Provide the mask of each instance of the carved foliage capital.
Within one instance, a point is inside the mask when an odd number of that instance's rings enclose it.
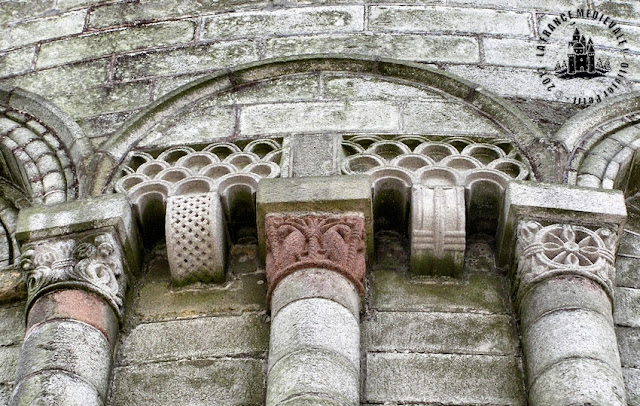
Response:
[[[23,248],[21,265],[26,274],[26,278],[28,293],[28,307],[42,293],[59,288],[77,288],[91,291],[103,297],[120,316],[122,311],[124,293],[126,288],[126,275],[123,269],[121,248],[112,234],[104,232],[73,236],[69,236],[28,242]]]
[[[517,230],[517,243],[516,252],[518,259],[516,282],[519,297],[540,281],[559,275],[567,274],[579,275],[590,279],[600,284],[611,297],[615,275],[614,261],[618,238],[615,232],[607,228],[599,228],[594,230],[581,226],[565,224],[555,224],[546,226],[534,221],[526,221],[519,223]]]
[[[267,279],[270,293],[274,290],[279,281],[296,270],[307,268],[322,268],[337,271],[352,281],[360,292],[364,291],[363,282],[365,271],[365,224],[364,217],[356,215],[313,215],[271,214],[266,217],[265,225],[267,238],[266,245],[267,250],[266,263]]]

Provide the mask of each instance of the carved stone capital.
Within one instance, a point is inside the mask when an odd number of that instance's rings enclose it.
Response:
[[[123,268],[122,251],[113,232],[93,232],[69,236],[32,241],[23,246],[21,265],[26,274],[26,280],[28,292],[28,309],[39,296],[46,292],[62,288],[74,288],[88,290],[97,294],[110,304],[119,316],[122,314],[123,298],[127,283],[127,278]]]
[[[554,224],[545,226],[535,221],[521,221],[517,228],[517,235],[516,256],[518,260],[515,284],[518,301],[534,286],[541,281],[561,275],[576,275],[590,279],[602,286],[611,299],[613,297],[613,282],[615,278],[615,268],[614,263],[618,237],[614,231],[608,228],[600,228],[593,230],[583,226],[564,224]]]
[[[366,245],[365,240],[365,221],[364,216],[355,214],[305,214],[301,215],[291,214],[271,214],[266,216],[265,222],[266,234],[266,268],[269,296],[283,278],[297,270],[308,268],[318,268],[329,269],[340,273],[353,282],[356,287],[362,293],[364,289],[363,280],[365,272]]]

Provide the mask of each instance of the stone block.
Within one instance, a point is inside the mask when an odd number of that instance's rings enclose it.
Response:
[[[179,405],[199,405],[258,406],[263,405],[264,399],[262,360],[243,358],[232,359],[194,360],[174,362],[165,362],[117,368],[114,371],[113,385],[109,404],[123,406],[152,406],[172,404]]]
[[[144,25],[133,28],[97,33],[50,42],[42,45],[36,65],[39,69],[86,59],[93,59],[114,53],[131,51],[136,49],[165,46],[182,43],[190,42],[193,38],[195,30],[195,24],[190,21],[173,21],[163,23]],[[84,14],[81,22],[84,24]]]
[[[359,370],[340,355],[325,352],[321,350],[308,350],[293,353],[282,359],[270,369],[267,382],[267,406],[275,406],[286,400],[295,396],[318,394],[324,398],[337,401],[342,405],[355,406],[359,404]]]
[[[20,345],[13,345],[15,346],[0,347],[0,360],[3,360],[0,364],[0,383],[9,384],[13,382],[16,376],[16,368],[18,364],[18,360],[20,356]]]
[[[9,26],[3,28],[3,35],[0,39],[0,50],[16,47],[27,44],[45,40],[48,40],[69,35],[81,33],[84,27],[86,13],[85,9],[56,16],[36,19],[26,22]]]
[[[225,279],[226,253],[227,249],[226,242],[224,216],[218,192],[194,195],[185,190],[185,195],[174,196],[168,197],[166,209],[165,230],[168,258],[173,284],[181,285],[197,281],[222,283]]]
[[[484,356],[480,355],[389,353],[368,353],[367,358],[367,375],[363,400],[373,403],[395,402],[417,404],[421,403],[434,404],[504,404],[521,406],[526,404],[518,358],[510,356]]]
[[[252,37],[270,37],[276,35],[295,35],[312,33],[335,32],[355,32],[364,30],[364,6],[324,6],[320,7],[291,8],[262,11],[242,11],[234,13],[220,14],[205,18],[203,36],[204,40],[219,40]]]
[[[623,255],[618,255],[616,258],[615,268],[616,266],[616,276],[615,285],[621,287],[636,288],[636,289],[640,288],[640,278],[638,275],[637,271],[640,266],[640,258],[621,256]]]
[[[465,63],[479,63],[479,49],[477,40],[471,37],[444,35],[387,34],[334,34],[328,35],[320,34],[318,35],[300,36],[271,39],[267,40],[265,57],[270,58],[289,56],[328,53],[344,55],[366,55],[374,57],[381,55],[390,58],[422,62]]]
[[[486,34],[525,37],[533,37],[532,18],[530,13],[494,10],[478,8],[459,8],[435,6],[410,6],[371,6],[368,18],[368,26],[371,31],[400,32],[441,32]]]
[[[465,215],[466,208],[464,187],[443,188],[414,185],[411,192],[411,220],[410,224],[411,270],[412,275],[448,276],[457,277],[461,275],[464,262],[466,228]]]
[[[494,315],[467,313],[429,312],[374,312],[363,321],[363,347],[369,352],[417,352],[498,355],[515,355],[517,351],[517,339],[512,318],[505,315]]]
[[[526,360],[528,382],[533,382],[541,377],[552,365],[564,362],[568,359],[586,358],[598,361],[612,368],[621,365],[617,347],[615,334],[609,321],[597,313],[581,310],[567,310],[552,312],[539,319],[531,326],[525,326],[523,331],[524,349],[524,356]]]
[[[342,213],[363,213],[365,220],[365,236],[367,243],[367,253],[369,258],[373,251],[373,224],[371,202],[371,184],[368,176],[316,177],[267,179],[260,179],[256,196],[258,236],[261,256],[264,260],[266,254],[265,241],[265,216],[270,213],[309,212]]]
[[[627,406],[636,406],[640,405],[640,370],[633,368],[623,368],[622,370],[625,383],[627,399]]]
[[[310,298],[290,303],[273,316],[269,352],[269,371],[290,353],[320,350],[324,352],[343,357],[345,361],[350,362],[356,370],[360,367],[360,335],[359,322],[349,310],[337,303],[326,299],[316,298]]]
[[[317,102],[299,103],[265,104],[246,106],[240,107],[239,128],[240,134],[244,137],[249,137],[267,134],[281,134],[335,132],[343,133],[354,132],[381,132],[386,133],[399,131],[400,117],[397,104],[383,101],[363,101],[361,102],[327,102],[321,103]]]
[[[503,133],[496,125],[486,118],[480,115],[470,107],[459,103],[453,103],[449,101],[430,101],[426,102],[418,101],[413,101],[405,106],[402,111],[403,123],[403,131],[409,133],[431,133],[445,135],[457,135],[498,136]]]
[[[411,86],[393,81],[386,78],[359,76],[354,77],[349,75],[328,75],[323,78],[323,94],[325,99],[330,100],[336,99],[343,100],[360,100],[365,99],[397,100],[426,101],[442,101],[443,97],[428,88],[422,88]]]
[[[621,376],[597,360],[583,359],[565,360],[565,361],[555,365],[536,380],[529,390],[529,403],[536,405],[557,405],[584,404],[619,406],[628,405],[625,401],[624,384]]]
[[[306,134],[304,135],[293,135],[290,139],[290,161],[289,166],[290,170],[290,174],[281,174],[284,176],[288,175],[292,177],[319,176],[325,176],[340,175],[340,170],[338,166],[339,160],[342,154],[341,137],[336,135],[326,134]]]
[[[630,327],[640,327],[640,289],[617,287],[614,290],[614,319],[616,324],[618,325]]]
[[[631,257],[640,257],[640,234],[637,233],[631,230],[625,230],[625,231],[620,239],[619,244],[618,253],[624,255]]]
[[[25,332],[24,311],[24,304],[14,305],[0,307],[0,346],[8,346],[21,344]]]
[[[2,24],[27,18],[32,18],[35,16],[41,16],[53,6],[51,0],[33,0],[26,2],[4,2],[0,3],[0,24]]]
[[[622,192],[615,190],[596,190],[588,188],[519,181],[511,181],[505,193],[504,206],[500,220],[498,235],[499,263],[503,265],[509,263],[514,250],[516,227],[520,219],[528,219],[545,222],[562,223],[567,223],[590,226],[608,224],[612,226],[621,234],[627,213]]]
[[[141,324],[133,328],[129,334],[123,336],[118,359],[118,364],[125,365],[174,360],[222,357],[236,357],[242,355],[253,354],[257,356],[268,350],[269,332],[269,324],[265,322],[263,314],[246,313],[240,316],[200,317],[198,318]]]
[[[258,51],[255,44],[247,41],[236,41],[232,42],[219,42],[199,46],[149,52],[144,52],[126,55],[117,58],[114,80],[136,80],[160,76],[186,74],[197,72],[205,72],[243,64],[258,59]]]
[[[19,383],[15,389],[12,401],[12,405],[35,405],[43,401],[43,395],[46,395],[46,400],[48,405],[83,406],[102,406],[102,404],[96,390],[89,384],[78,377],[56,371],[46,371],[35,375],[31,375]]]
[[[0,55],[0,77],[9,76],[26,72],[31,70],[35,55],[35,46],[28,46],[7,52]]]
[[[9,303],[23,300],[27,298],[26,287],[22,270],[16,264],[16,266],[4,268],[0,275],[0,303]]]
[[[621,364],[623,367],[636,368],[640,368],[640,329],[636,328],[622,327],[615,328],[619,351],[620,352]]]
[[[240,276],[220,286],[215,285],[201,286],[197,288],[193,285],[188,288],[173,289],[169,279],[155,280],[149,281],[141,288],[137,302],[133,309],[136,315],[143,321],[167,320],[180,317],[192,317],[204,315],[217,315],[225,313],[247,311],[266,311],[266,286],[264,274],[251,274]]]
[[[432,311],[471,312],[502,314],[507,313],[506,301],[509,296],[501,277],[487,274],[472,274],[466,280],[458,282],[445,282],[408,280],[402,273],[385,271],[374,271],[370,280],[371,298],[371,307],[378,310],[399,311]]]

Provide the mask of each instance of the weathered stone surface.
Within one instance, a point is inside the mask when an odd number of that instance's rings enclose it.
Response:
[[[637,274],[637,270],[640,265],[640,258],[621,256],[623,255],[618,255],[616,259],[616,286],[630,288],[640,288],[640,279]]]
[[[291,155],[291,171],[290,176],[294,177],[313,176],[329,176],[339,174],[338,159],[342,152],[340,144],[341,137],[334,135],[318,134],[304,134],[306,135],[292,136],[290,141]]]
[[[478,33],[513,36],[533,37],[532,23],[533,23],[531,14],[508,11],[501,11],[473,8],[432,7],[412,6],[372,6],[368,18],[368,28],[374,31],[409,32],[433,32]]]
[[[517,353],[517,339],[511,318],[504,315],[494,315],[436,312],[431,313],[421,312],[375,312],[365,319],[363,325],[363,346],[368,351],[381,352],[385,351],[390,352],[399,351],[470,354],[507,355]]]
[[[10,268],[5,268],[0,274],[0,303],[9,303],[23,300],[27,297],[26,287],[21,269],[14,267]]]
[[[0,57],[0,77],[8,76],[29,71],[31,69],[35,55],[35,47],[30,46],[4,53]]]
[[[525,401],[518,358],[510,356],[489,356],[442,354],[368,353],[367,358],[367,377],[363,400],[377,403],[390,402],[472,404],[491,404],[524,405]]]
[[[623,367],[636,368],[640,368],[640,329],[636,328],[622,327],[617,327],[615,330],[620,354],[621,364]]]
[[[19,383],[15,390],[11,405],[34,405],[46,399],[48,405],[83,406],[102,406],[103,404],[96,390],[91,385],[75,376],[55,371],[45,371],[45,372],[31,376]]]
[[[359,343],[360,339],[359,322],[350,311],[337,303],[329,300],[312,298],[297,301],[290,303],[273,316],[269,353],[269,365],[270,369],[284,357],[294,352],[301,351],[319,350],[341,356],[353,364],[354,368],[359,369]]]
[[[109,404],[121,406],[150,406],[174,404],[184,404],[201,406],[214,404],[227,405],[258,406],[263,404],[264,395],[262,365],[262,360],[242,358],[237,359],[207,360],[193,360],[170,363],[165,362],[116,368],[114,372],[113,387]]]
[[[255,136],[259,134],[271,134],[313,132],[397,132],[400,126],[398,107],[392,103],[380,101],[341,103],[332,102],[318,103],[286,103],[270,105],[258,105],[241,107],[239,122],[241,136]]]
[[[348,361],[338,354],[328,353],[321,350],[308,350],[292,353],[283,358],[270,369],[267,382],[267,406],[277,406],[283,401],[294,396],[318,394],[330,401],[336,401],[342,405],[354,406],[359,404],[359,371]]]
[[[640,290],[620,287],[618,288],[614,288],[614,320],[617,325],[632,327],[640,327]]]
[[[20,1],[4,2],[0,3],[0,24],[1,24],[11,21],[15,21],[40,16],[53,7],[53,2],[50,0],[32,0],[28,1]]]
[[[16,373],[16,381],[20,381],[33,374],[40,374],[46,370],[54,370],[63,371],[70,375],[74,375],[93,386],[102,399],[106,394],[111,366],[111,346],[104,335],[94,328],[84,323],[66,320],[50,321],[32,328],[25,338]]]
[[[209,317],[142,324],[138,325],[128,334],[122,338],[122,345],[119,350],[118,363],[123,365],[174,360],[219,357],[233,357],[245,354],[260,354],[268,349],[269,333],[269,324],[264,321],[265,316],[261,314],[249,314],[238,316],[231,316]]]
[[[174,75],[215,70],[256,60],[258,59],[258,50],[254,43],[242,41],[209,44],[195,47],[180,48],[164,51],[136,53],[119,57],[116,61],[116,70],[114,76],[115,80],[137,80],[157,76]]]
[[[378,310],[419,311],[450,311],[463,312],[470,311],[502,314],[507,312],[505,300],[508,296],[501,277],[485,274],[472,274],[466,281],[450,283],[434,283],[409,280],[401,273],[385,271],[373,271],[371,281],[371,307]]]
[[[520,0],[522,1],[507,0],[452,0],[450,4],[471,5],[478,7],[499,8],[511,9],[513,8],[531,10],[552,11],[566,11],[569,9],[579,7],[586,7],[587,4],[585,0]]]
[[[4,49],[16,47],[26,44],[65,36],[82,32],[87,11],[81,10],[72,12],[59,16],[37,19],[3,28],[3,35],[0,39],[0,49]]]
[[[203,286],[173,289],[169,279],[160,279],[149,281],[141,288],[138,301],[134,307],[134,312],[144,321],[165,320],[180,317],[190,317],[242,311],[266,311],[266,286],[264,274],[250,274],[241,276],[221,286]]]
[[[627,402],[628,406],[636,406],[640,405],[640,370],[633,368],[622,368],[626,388]]]
[[[151,46],[164,46],[192,41],[196,26],[191,21],[173,21],[171,22],[147,25],[126,30],[120,30],[98,33],[56,41],[42,45],[36,66],[40,68],[58,65],[85,59],[92,59],[113,53],[130,51]],[[82,24],[84,24],[84,16],[82,16]]]
[[[528,373],[529,381],[532,382],[540,376],[553,365],[568,359],[586,358],[598,361],[613,368],[620,365],[620,360],[616,343],[615,333],[609,321],[598,314],[590,311],[578,310],[565,310],[551,313],[542,317],[531,326],[524,326],[524,354]]]
[[[268,40],[266,47],[266,57],[270,58],[296,55],[330,53],[338,54],[367,55],[375,56],[382,55],[389,58],[395,58],[403,60],[438,62],[455,62],[474,63],[479,61],[479,50],[477,40],[471,37],[440,35],[420,35],[370,34],[366,35],[358,34],[334,34],[331,35],[299,36],[287,38],[277,38]]]
[[[329,100],[336,99],[342,100],[347,99],[354,99],[352,100],[365,99],[400,100],[407,99],[414,101],[419,100],[427,101],[442,100],[442,96],[427,88],[422,88],[411,86],[385,78],[373,77],[361,77],[349,75],[326,75],[323,79],[323,92],[325,98]]]
[[[534,405],[589,404],[598,404],[616,406],[626,406],[623,380],[621,374],[613,371],[597,360],[581,359],[565,361],[555,365],[536,380],[530,389],[529,396],[529,402]]]
[[[9,383],[13,382],[16,375],[16,369],[18,364],[18,360],[20,355],[20,346],[14,345],[15,346],[4,347],[0,347],[0,360],[3,360],[0,363],[0,383]]]
[[[24,320],[24,304],[16,304],[12,305],[8,305],[0,307],[0,346],[6,346],[21,344],[25,331]]]
[[[502,131],[498,129],[494,123],[479,114],[471,108],[460,103],[455,103],[444,101],[430,101],[428,102],[412,102],[406,105],[402,112],[404,131],[410,133],[423,133],[427,132],[448,135],[462,135],[466,134],[487,135],[499,135]]]
[[[226,14],[221,14],[206,18],[203,35],[203,39],[214,40],[248,37],[261,37],[277,35],[291,35],[311,33],[336,32],[355,32],[363,30],[364,24],[364,6],[330,6],[328,7],[311,7],[275,10],[269,11],[249,11]]]

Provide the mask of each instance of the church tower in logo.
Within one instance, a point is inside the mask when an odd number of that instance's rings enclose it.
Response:
[[[578,77],[583,78],[590,78],[602,76],[610,70],[607,66],[609,64],[608,61],[604,63],[600,60],[596,63],[594,44],[591,38],[586,38],[576,27],[572,39],[568,45],[567,60],[561,65],[558,63],[555,70],[558,77],[565,79],[569,79]]]

